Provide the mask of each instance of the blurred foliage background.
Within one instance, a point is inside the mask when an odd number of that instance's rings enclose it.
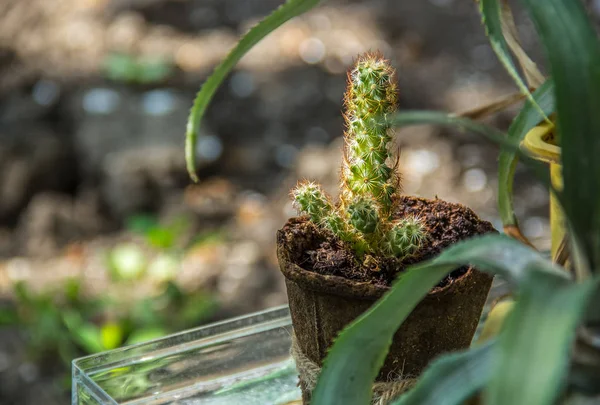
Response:
[[[388,0],[333,0],[282,27],[247,55],[217,94],[201,129],[198,151],[200,184],[190,185],[185,169],[183,146],[186,118],[197,88],[244,31],[284,0],[0,0],[0,404],[56,404],[68,401],[70,359],[286,302],[282,277],[278,273],[274,245],[275,231],[293,212],[287,193],[298,178],[317,179],[330,191],[336,188],[343,128],[341,112],[346,70],[359,52],[379,49],[399,68],[400,109],[422,108],[458,112],[481,106],[516,91],[498,63],[483,34],[476,6],[470,0],[430,0],[423,2]],[[397,132],[404,192],[464,203],[499,226],[495,203],[497,149],[474,136],[426,126]],[[548,201],[545,189],[517,172],[516,204],[524,233],[541,247],[549,247]],[[531,23],[518,8],[514,10],[525,49],[533,56],[540,55]],[[490,118],[493,124],[506,129],[515,109]]]

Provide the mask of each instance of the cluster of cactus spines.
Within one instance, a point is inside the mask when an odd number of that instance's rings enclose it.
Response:
[[[428,234],[422,222],[417,217],[409,217],[396,221],[391,219],[395,198],[399,193],[399,177],[394,167],[387,165],[393,159],[387,147],[392,139],[391,126],[386,117],[395,111],[397,102],[395,78],[395,71],[381,55],[368,53],[359,57],[348,75],[348,87],[345,97],[345,117],[347,128],[345,135],[344,160],[341,172],[341,188],[340,203],[336,206],[317,184],[310,182],[302,182],[293,190],[292,195],[300,212],[308,214],[315,224],[330,231],[341,240],[350,243],[359,257],[368,254],[369,261],[375,256],[395,257],[404,259],[416,253]]]
[[[427,237],[427,232],[422,222],[417,217],[407,217],[395,222],[385,235],[382,241],[382,249],[387,255],[391,255],[399,257],[406,257],[414,255]]]
[[[311,220],[318,225],[324,225],[326,222],[326,218],[330,217],[334,210],[334,208],[328,196],[323,191],[319,185],[313,182],[305,181],[298,184],[298,186],[292,190],[292,197],[297,206],[298,210],[307,214],[308,214]]]

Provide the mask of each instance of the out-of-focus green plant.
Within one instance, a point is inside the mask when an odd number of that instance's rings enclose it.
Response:
[[[112,80],[130,83],[145,84],[150,84],[163,81],[172,75],[174,69],[171,61],[161,57],[137,57],[127,54],[115,53],[107,56],[104,65],[106,77]]]
[[[37,359],[52,358],[57,355],[68,365],[74,357],[84,354],[90,354],[154,338],[195,326],[212,315],[217,306],[216,302],[212,296],[203,292],[185,292],[171,281],[166,282],[161,292],[157,295],[144,298],[131,305],[108,295],[100,298],[88,298],[81,292],[80,281],[70,278],[62,288],[53,292],[35,293],[29,290],[21,281],[14,286],[16,305],[0,309],[0,326],[14,325],[18,327],[25,333],[32,356]]]
[[[397,114],[393,120],[397,126],[436,124],[461,128],[486,136],[501,145],[499,204],[504,225],[516,225],[512,204],[512,180],[517,155],[550,187],[548,172],[518,148],[519,142],[527,131],[552,113],[556,113],[556,131],[562,150],[564,190],[555,192],[563,207],[568,224],[573,264],[564,269],[515,239],[496,235],[476,238],[453,245],[434,259],[413,266],[401,274],[388,293],[340,334],[328,354],[311,401],[312,405],[367,405],[372,397],[372,384],[384,360],[394,333],[415,307],[440,280],[457,267],[471,265],[507,279],[516,291],[514,304],[497,337],[471,349],[441,357],[424,372],[414,389],[393,401],[393,405],[421,404],[446,405],[462,404],[476,393],[481,393],[485,405],[535,405],[596,403],[585,398],[600,394],[600,194],[600,42],[579,0],[523,0],[545,47],[551,71],[551,80],[540,86],[544,78],[515,47],[517,37],[507,4],[498,0],[479,0],[485,26],[495,51],[528,100],[511,126],[508,138],[496,129],[450,115],[433,112],[409,112]],[[260,33],[250,31],[198,93],[188,124],[186,154],[189,172],[194,180],[194,155],[196,134],[203,114],[213,94],[225,75],[253,44],[280,25],[269,20],[272,16],[259,23]],[[539,88],[531,95],[509,56],[509,49],[515,53],[530,85]],[[289,6],[303,2],[290,0],[280,10],[280,14],[288,5],[295,15],[306,10]],[[317,2],[305,1],[306,5],[314,6]]]

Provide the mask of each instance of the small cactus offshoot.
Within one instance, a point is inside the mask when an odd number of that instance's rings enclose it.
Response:
[[[312,182],[301,182],[292,192],[292,196],[299,211],[308,215],[315,224],[330,231],[341,240],[349,243],[358,255],[394,257],[402,260],[414,255],[428,237],[427,229],[419,218],[407,217],[393,222],[392,214],[396,198],[399,194],[400,184],[399,176],[395,169],[394,161],[388,149],[392,138],[392,129],[387,117],[396,110],[397,98],[396,94],[395,71],[381,55],[369,53],[360,56],[348,74],[348,87],[345,96],[345,118],[347,130],[345,134],[344,161],[341,173],[341,185],[340,202],[336,205],[323,191],[320,186]]]

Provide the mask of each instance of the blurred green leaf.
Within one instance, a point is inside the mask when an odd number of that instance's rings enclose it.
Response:
[[[396,126],[407,126],[414,125],[435,124],[463,130],[467,130],[483,136],[502,147],[502,150],[516,154],[528,167],[532,169],[540,181],[550,189],[551,186],[549,173],[546,166],[527,155],[525,152],[521,151],[519,143],[517,139],[509,138],[505,137],[503,133],[497,129],[468,119],[433,111],[406,111],[408,112],[397,113],[391,117],[391,123]]]
[[[201,121],[206,109],[219,86],[240,59],[262,39],[290,19],[307,11],[319,4],[322,0],[288,0],[245,34],[227,56],[215,69],[211,75],[202,86],[195,100],[188,119],[186,134],[186,160],[188,172],[193,181],[198,181],[196,173],[196,155],[197,137]]]
[[[151,229],[146,232],[146,238],[149,244],[155,248],[164,249],[168,249],[172,247],[174,243],[176,238],[176,234],[172,229],[161,227],[156,227]]]
[[[90,354],[99,352],[105,350],[102,340],[102,332],[97,326],[83,320],[81,314],[74,310],[67,310],[62,313],[62,319],[74,342],[75,342],[85,351]]]
[[[553,405],[564,387],[565,376],[568,371],[569,358],[577,327],[584,314],[586,306],[600,279],[580,285],[545,272],[545,268],[536,263],[527,276],[527,281],[521,285],[519,296],[506,320],[499,338],[493,369],[494,375],[485,393],[486,405]]]
[[[156,216],[152,215],[143,214],[139,214],[128,217],[126,221],[126,228],[132,232],[144,235],[150,230],[159,226]]]
[[[124,54],[116,53],[108,56],[105,61],[105,69],[107,77],[112,80],[119,81],[132,82],[136,80],[137,73],[138,69],[137,64],[133,56]]]
[[[123,343],[124,332],[123,328],[120,324],[113,322],[105,324],[101,326],[101,344],[106,350],[110,350],[118,347]]]
[[[159,327],[150,327],[143,329],[139,329],[132,332],[129,337],[125,343],[127,345],[131,345],[145,342],[160,338],[168,334],[168,332],[166,329]]]
[[[209,295],[199,292],[194,293],[190,293],[183,306],[180,310],[177,315],[180,320],[181,327],[189,327],[194,325],[198,325],[199,322],[211,316],[217,308],[217,303],[214,298]]]
[[[26,284],[22,281],[17,281],[19,282],[14,283],[13,288],[14,293],[16,298],[19,303],[23,305],[32,304],[33,300],[27,288]]]
[[[18,314],[16,308],[11,307],[7,306],[2,306],[0,309],[0,326],[9,325],[17,325],[20,323]]]
[[[213,231],[204,232],[196,236],[190,244],[188,248],[193,248],[203,246],[223,243],[227,238],[227,232],[223,229],[218,229]]]
[[[384,360],[395,332],[405,319],[428,292],[451,271],[462,265],[469,264],[480,270],[496,273],[516,285],[520,285],[530,280],[528,273],[531,268],[548,273],[557,278],[568,280],[569,276],[562,269],[551,264],[537,252],[510,238],[498,235],[489,235],[457,243],[444,251],[436,258],[413,266],[399,275],[391,290],[387,293],[365,313],[342,331],[329,351],[311,401],[312,405],[322,405],[336,403],[363,405],[369,402],[371,395],[371,386]]]
[[[69,279],[65,282],[64,289],[65,296],[71,304],[77,304],[80,300],[81,284],[80,280],[71,278],[73,279]]]
[[[108,262],[111,272],[111,274],[115,280],[133,280],[141,277],[146,268],[146,259],[143,250],[135,244],[122,244],[112,249],[109,253],[108,258]]]
[[[514,174],[517,162],[517,154],[514,150],[506,149],[502,149],[499,156],[498,183],[498,207],[501,218],[504,225],[517,225],[518,221],[514,213],[513,200],[512,202],[513,192]],[[544,119],[528,100],[517,116],[513,121],[508,131],[508,139],[516,143],[520,143],[523,139],[528,131]],[[552,81],[548,80],[533,93],[533,97],[544,113],[548,115],[554,112],[554,89]]]
[[[566,0],[524,0],[547,52],[548,59],[555,86],[558,137],[562,155],[564,188],[563,207],[572,231],[572,235],[583,250],[587,263],[581,263],[587,270],[596,271],[600,269],[600,161],[600,106],[600,45],[595,31],[580,1]]]
[[[148,277],[155,281],[163,282],[171,280],[175,278],[177,274],[180,267],[180,260],[172,255],[168,254],[158,254],[152,261],[148,267],[147,272]]]
[[[527,96],[530,102],[545,119],[545,114],[537,104],[530,92],[528,87],[523,80],[517,70],[513,62],[507,42],[502,29],[502,9],[501,0],[479,0],[480,10],[484,26],[491,45],[497,56],[522,93]]]
[[[136,81],[148,84],[163,81],[169,77],[173,72],[173,64],[169,61],[163,58],[143,58],[138,61]]]
[[[106,76],[111,80],[124,82],[148,84],[162,81],[169,77],[173,72],[173,65],[168,59],[157,57],[148,57],[136,58],[135,56],[121,53],[113,53],[106,57],[104,65]]]
[[[491,378],[492,374],[493,349],[496,344],[495,340],[482,345],[465,351],[444,355],[431,363],[419,378],[416,386],[390,405],[459,405],[483,388]]]

